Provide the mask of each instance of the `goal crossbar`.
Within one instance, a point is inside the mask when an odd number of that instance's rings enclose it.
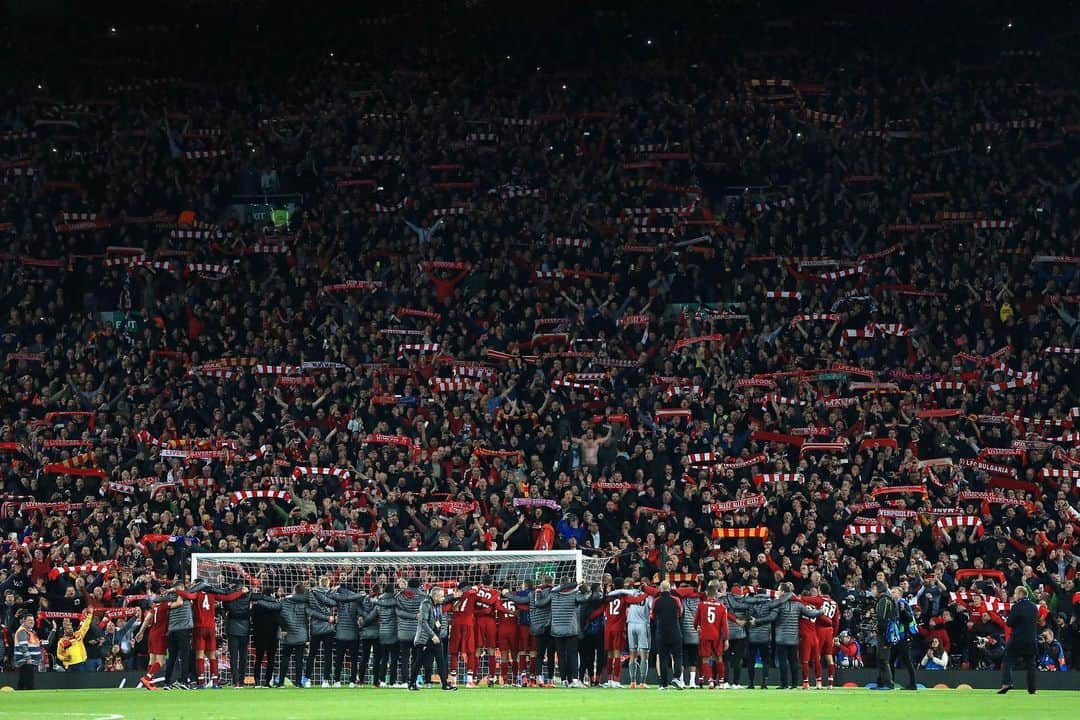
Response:
[[[205,566],[223,567],[228,565],[257,566],[307,565],[317,567],[331,567],[340,566],[388,568],[417,567],[505,566],[511,564],[529,564],[539,566],[550,563],[572,563],[576,582],[599,582],[609,558],[587,556],[579,550],[562,550],[534,551],[490,551],[456,552],[423,551],[415,552],[386,552],[364,553],[360,552],[274,553],[193,553],[190,558],[192,582],[200,577]]]

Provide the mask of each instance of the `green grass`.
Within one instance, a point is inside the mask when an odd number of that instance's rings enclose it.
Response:
[[[692,720],[709,717],[812,719],[942,718],[946,720],[996,720],[1006,718],[1038,718],[1048,720],[1080,716],[1080,692],[1041,692],[1032,698],[1021,689],[1001,698],[990,691],[927,690],[917,693],[838,689],[830,691],[682,691],[583,689],[579,690],[463,689],[451,694],[432,689],[413,694],[403,690],[343,689],[248,689],[148,692],[141,690],[64,690],[0,694],[0,720],[326,720],[347,719],[396,720],[500,717],[524,720],[551,718],[562,720],[632,720],[655,718]]]

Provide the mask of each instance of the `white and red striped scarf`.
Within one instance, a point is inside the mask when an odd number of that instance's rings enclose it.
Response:
[[[777,394],[772,393],[762,396],[762,406],[768,403],[774,403],[779,405],[802,406],[806,406],[808,402],[795,398],[791,398]]]
[[[1037,378],[1026,377],[1028,378],[1020,378],[1004,382],[994,383],[990,384],[987,388],[987,392],[1001,392],[1007,390],[1031,386],[1037,386],[1039,383]]]
[[[565,379],[557,379],[552,381],[551,385],[551,389],[563,388],[587,391],[595,393],[599,393],[603,392],[603,388],[599,384],[578,382]]]
[[[441,208],[437,208],[431,211],[431,217],[436,218],[448,216],[462,216],[471,211],[471,204],[465,204],[458,206]]]
[[[356,157],[355,159],[358,163],[363,164],[378,162],[387,162],[402,163],[402,156],[397,154],[380,154],[378,155],[361,155]]]
[[[657,421],[673,418],[683,418],[689,421],[692,417],[692,413],[690,409],[674,408],[668,408],[664,409],[660,409],[655,412],[654,417]]]
[[[497,374],[497,370],[493,367],[475,364],[466,364],[458,362],[451,368],[454,376],[489,380]]]
[[[429,386],[433,391],[441,393],[446,392],[466,391],[469,392],[483,392],[484,388],[484,384],[472,378],[464,377],[447,378],[434,376],[429,379]]]
[[[800,292],[796,291],[778,290],[765,291],[765,297],[768,299],[788,299],[801,300],[802,296]]]
[[[974,515],[961,515],[957,516],[945,516],[939,517],[935,524],[937,528],[946,529],[960,527],[970,527],[975,528],[973,532],[978,536],[982,535],[984,531],[983,523],[979,517]]]
[[[699,343],[706,342],[717,342],[724,343],[727,336],[719,332],[714,334],[704,335],[685,338],[678,340],[675,344],[674,351],[678,351],[685,347]]]
[[[849,386],[850,391],[890,392],[899,392],[899,387],[896,383],[890,382],[852,382]]]
[[[385,288],[385,283],[381,281],[355,280],[349,280],[341,283],[332,284],[323,286],[322,291],[328,293],[339,292],[353,290],[375,290]]]
[[[759,485],[765,483],[794,482],[801,483],[805,481],[805,476],[801,473],[767,473],[763,474],[758,474],[753,476],[752,480],[754,484]]]
[[[966,390],[966,383],[959,381],[955,381],[937,380],[929,386],[930,391],[954,390],[958,390],[962,391]]]
[[[793,316],[790,322],[795,324],[807,321],[824,321],[835,322],[839,321],[841,316],[836,313],[810,313],[808,314],[801,314]]]
[[[732,512],[736,512],[747,509],[762,507],[767,504],[767,500],[765,496],[761,494],[757,494],[729,501],[714,503],[709,506],[709,511],[716,515]]]
[[[244,249],[245,254],[289,254],[290,250],[285,244],[262,243],[257,243]],[[324,289],[324,291],[331,292],[331,290]]]
[[[800,449],[800,457],[809,452],[844,452],[847,447],[847,440],[842,441],[830,442],[812,442],[804,443]]]
[[[332,467],[306,466],[297,466],[292,469],[291,477],[296,479],[302,476],[332,476],[344,481],[348,481],[352,478],[349,470],[340,468]]]
[[[380,203],[374,203],[372,207],[373,211],[380,214],[388,214],[400,211],[406,207],[411,205],[412,200],[408,197],[406,197],[397,203],[392,205],[384,205]]]
[[[440,349],[440,343],[406,343],[399,345],[398,351],[398,358],[402,357],[405,352],[410,351],[414,351],[424,353],[438,353]]]
[[[676,397],[681,397],[700,398],[702,391],[701,385],[672,385],[665,390],[663,395],[665,400],[670,400]]]
[[[222,237],[224,233],[218,229],[174,229],[170,231],[170,238],[175,239],[191,239],[195,240],[214,239]]]
[[[54,566],[49,572],[49,577],[55,580],[62,574],[103,573],[107,574],[117,566],[117,560],[109,560],[101,562],[96,562],[73,565]]]
[[[540,355],[514,355],[489,348],[485,348],[485,355],[489,358],[496,360],[517,360],[523,362],[540,363]]]
[[[252,374],[257,375],[298,375],[302,373],[302,369],[300,366],[283,364],[276,365],[264,364],[257,364],[251,367]]]
[[[743,469],[760,463],[768,462],[769,458],[764,452],[759,454],[745,458],[717,463],[713,468],[714,471],[723,472],[721,471]]]
[[[501,199],[526,198],[531,198],[542,199],[545,193],[542,188],[532,188],[512,186],[499,188],[499,195]]]
[[[185,151],[182,156],[185,159],[191,160],[194,159],[210,159],[227,156],[230,151],[223,149],[219,149],[217,150],[203,150]]]
[[[103,494],[107,492],[115,492],[126,495],[134,495],[137,491],[137,486],[116,482],[108,481],[104,481],[101,486],[101,493]]]
[[[688,465],[700,465],[714,463],[719,461],[722,459],[722,455],[715,452],[706,452],[702,453],[691,453],[686,456]]]
[[[865,268],[861,265],[847,268],[842,270],[832,271],[815,275],[811,278],[824,282],[832,282],[865,273]]]
[[[1080,478],[1080,470],[1065,469],[1051,468],[1045,467],[1040,470],[1039,478],[1064,478],[1076,480]]]
[[[188,272],[196,273],[202,275],[225,276],[231,274],[234,268],[232,265],[224,264],[198,263],[189,263],[185,266]]]
[[[562,247],[586,248],[591,245],[591,240],[587,238],[554,237],[551,241],[551,246]]]
[[[267,490],[247,490],[234,492],[230,496],[230,504],[236,505],[244,501],[252,499],[272,499],[283,500],[287,502],[292,502],[291,494],[287,491]]]
[[[844,537],[859,535],[867,535],[871,534],[878,535],[887,534],[893,531],[889,526],[881,524],[872,524],[868,525],[854,524],[846,527],[843,533]]]

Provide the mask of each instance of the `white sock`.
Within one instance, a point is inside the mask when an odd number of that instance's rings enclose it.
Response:
[[[691,669],[689,673],[689,679],[690,677],[689,684],[691,685],[695,685],[696,681],[696,671],[692,669]]]

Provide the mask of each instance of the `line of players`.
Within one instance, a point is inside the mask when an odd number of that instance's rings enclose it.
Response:
[[[553,686],[557,657],[562,681],[568,686],[599,685],[603,674],[607,675],[606,687],[621,687],[623,658],[628,654],[630,688],[646,688],[650,668],[663,678],[657,646],[681,639],[681,656],[674,656],[674,685],[715,688],[740,687],[742,668],[747,670],[753,688],[757,661],[763,664],[762,688],[767,684],[772,651],[785,652],[778,627],[774,638],[770,626],[783,603],[799,603],[798,660],[804,689],[813,673],[818,686],[835,684],[834,639],[839,623],[839,605],[813,584],[802,597],[741,587],[728,592],[724,582],[712,581],[703,593],[687,581],[672,590],[667,583],[624,588],[622,579],[605,578],[603,589],[568,583],[555,587],[551,577],[543,576],[537,585],[527,580],[518,588],[496,587],[489,576],[474,585],[445,582],[444,611],[450,637],[443,649],[450,668],[465,667],[464,686],[501,685]],[[187,590],[178,584],[151,605],[136,638],[146,633],[150,664],[141,684],[155,690],[155,676],[164,668],[166,685],[182,683],[194,649],[194,671],[204,684],[217,687],[219,676],[215,619],[218,602],[230,603],[247,596],[247,587],[230,592],[200,583]],[[357,630],[377,622],[380,627],[380,643],[373,643],[375,686],[403,687],[412,680],[408,654],[397,641],[397,623],[408,620],[402,614],[401,593],[413,593],[408,588],[388,586],[380,596],[349,592],[334,594],[323,579],[324,607],[359,602],[358,611],[339,615],[356,619]],[[578,639],[586,625],[602,619],[604,667],[579,679]],[[677,602],[682,638],[657,638],[652,610],[656,597],[669,592]],[[573,606],[584,608],[576,623],[564,613],[552,621],[552,598],[559,605],[572,594]],[[331,624],[339,619],[307,607],[308,619]],[[352,653],[353,666],[368,667],[367,659]],[[339,649],[334,666],[340,676],[344,649]],[[790,680],[782,675],[782,687],[796,685],[794,671]],[[389,637],[384,630],[394,621]],[[322,672],[331,673],[327,662]]]

